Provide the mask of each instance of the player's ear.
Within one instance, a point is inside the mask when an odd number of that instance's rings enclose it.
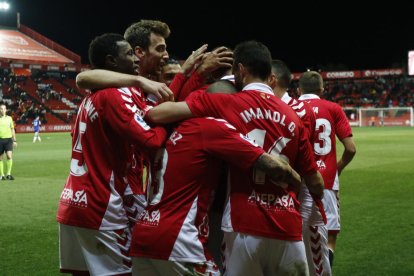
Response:
[[[107,67],[109,69],[117,68],[118,64],[117,65],[116,58],[114,56],[110,55],[106,55],[105,60],[105,67]]]
[[[273,73],[272,72],[268,79],[268,84],[273,90],[276,87],[277,81],[276,75]]]
[[[142,47],[138,46],[137,45],[134,49],[134,51],[135,55],[139,58],[137,59],[141,59],[144,55],[145,57],[145,51]]]

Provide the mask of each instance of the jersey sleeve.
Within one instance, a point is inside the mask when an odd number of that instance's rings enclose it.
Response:
[[[207,118],[201,126],[200,125],[203,139],[203,148],[208,152],[234,166],[244,169],[248,169],[252,167],[256,161],[265,151],[247,137],[238,132],[235,127],[230,124],[226,121],[221,119]]]
[[[145,122],[141,116],[143,111],[139,109],[128,94],[128,90],[115,89],[111,89],[111,95],[106,105],[105,114],[107,121],[114,130],[121,136],[125,137],[130,143],[135,144],[141,147],[150,148],[157,148],[162,146],[167,137],[167,133],[165,129],[161,127],[152,128]]]
[[[350,126],[349,122],[344,111],[343,110],[339,105],[335,104],[334,105],[334,109],[333,116],[336,134],[340,140],[341,140],[347,137],[351,137],[352,135],[352,130]]]
[[[174,78],[170,84],[169,89],[173,92],[175,101],[178,101],[179,95],[181,90],[187,79],[185,75],[181,73],[177,73]]]
[[[300,137],[299,142],[299,157],[296,159],[295,170],[297,170],[300,175],[309,175],[314,173],[318,170],[316,163],[313,152],[313,149],[308,137],[307,136],[307,132],[302,125],[302,128],[299,133]]]
[[[179,94],[179,96],[177,101],[182,101],[186,99],[193,91],[200,89],[203,85],[205,81],[205,80],[201,75],[196,72],[195,71],[185,83],[182,88]]]

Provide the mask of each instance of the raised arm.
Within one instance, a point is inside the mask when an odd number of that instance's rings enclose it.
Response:
[[[173,100],[173,94],[171,90],[163,83],[156,82],[145,78],[140,76],[125,74],[107,70],[97,69],[93,70],[83,71],[77,75],[76,79],[76,83],[79,88],[86,89],[94,90],[112,87],[138,87],[148,94],[152,94],[162,101],[169,101]]]
[[[347,137],[341,140],[341,142],[344,146],[344,150],[341,159],[337,162],[338,175],[340,175],[344,168],[351,162],[354,157],[356,153],[356,146],[352,137]]]

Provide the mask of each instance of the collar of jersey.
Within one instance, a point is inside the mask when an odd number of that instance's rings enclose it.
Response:
[[[304,94],[300,96],[299,99],[300,100],[316,99],[320,99],[320,97],[315,94]]]
[[[248,90],[254,90],[260,92],[266,93],[267,94],[274,95],[273,92],[273,90],[267,85],[263,83],[259,83],[255,82],[247,85],[243,88],[243,91]]]
[[[285,92],[282,97],[281,99],[283,102],[288,104],[290,102],[291,98],[288,94],[289,93]]]

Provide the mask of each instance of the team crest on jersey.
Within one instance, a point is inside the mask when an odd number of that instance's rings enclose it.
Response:
[[[270,97],[265,93],[260,93],[260,96],[264,99],[269,99]]]
[[[160,212],[159,210],[155,210],[151,212],[145,210],[139,214],[138,218],[138,222],[145,225],[155,227],[159,225],[160,219]]]
[[[85,190],[81,190],[75,191],[69,188],[64,188],[61,194],[60,199],[61,202],[66,204],[80,208],[87,208],[88,206],[87,194]]]
[[[149,130],[150,128],[150,127],[142,118],[139,114],[135,114],[134,117],[135,121],[145,130]]]

